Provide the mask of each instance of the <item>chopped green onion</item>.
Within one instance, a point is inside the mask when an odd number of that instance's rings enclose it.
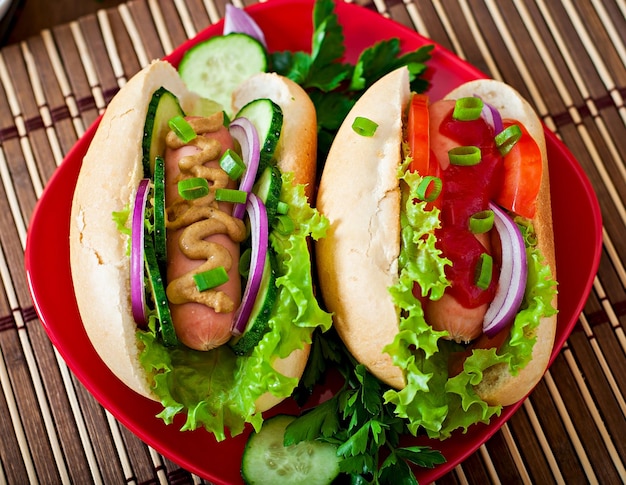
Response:
[[[464,97],[456,100],[455,106],[452,115],[453,119],[463,121],[470,121],[478,119],[480,116],[484,105],[482,100],[477,97]]]
[[[449,160],[451,164],[461,166],[470,166],[478,164],[481,160],[481,151],[479,147],[473,146],[460,146],[452,149],[448,151]]]
[[[493,260],[492,256],[486,253],[482,253],[476,267],[475,279],[476,285],[480,289],[484,290],[488,288],[490,284],[492,279],[493,265]]]
[[[285,215],[278,215],[274,221],[273,227],[279,234],[284,235],[289,235],[293,232],[295,228],[295,224],[293,220],[289,216]]]
[[[205,291],[216,287],[226,283],[229,279],[227,272],[223,266],[219,266],[210,270],[195,274],[193,277],[198,291]]]
[[[222,156],[219,163],[221,168],[226,172],[231,180],[236,180],[240,178],[243,174],[246,168],[244,163],[238,154],[231,149],[227,149]]]
[[[469,227],[471,232],[475,234],[480,234],[488,232],[493,228],[495,216],[492,210],[485,210],[476,213],[471,216],[469,220]]]
[[[431,202],[437,199],[441,193],[443,184],[441,178],[433,176],[425,176],[418,185],[417,190],[417,194],[418,198],[422,200],[427,202]]]
[[[215,193],[215,198],[217,201],[226,202],[245,204],[247,199],[247,192],[239,190],[234,189],[218,188]]]
[[[514,145],[518,142],[522,135],[521,128],[516,124],[509,126],[495,136],[494,140],[502,156],[504,156],[510,152]]]
[[[377,123],[367,118],[363,117],[356,117],[353,122],[352,129],[358,134],[366,137],[370,137],[374,135],[378,127]]]
[[[207,180],[201,177],[190,178],[184,179],[178,182],[178,192],[181,197],[186,200],[191,200],[206,196],[209,192],[209,185]]]
[[[276,212],[283,215],[287,214],[289,209],[289,205],[286,203],[282,201],[279,201],[277,205]]]
[[[239,273],[242,277],[246,278],[249,276],[250,270],[252,250],[251,248],[247,248],[240,256],[238,270],[239,268]]]
[[[197,137],[197,135],[193,128],[185,118],[179,115],[177,115],[169,120],[168,123],[170,129],[174,131],[179,139],[184,143],[188,143]]]

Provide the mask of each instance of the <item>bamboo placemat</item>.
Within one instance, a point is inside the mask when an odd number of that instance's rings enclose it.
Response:
[[[443,483],[618,483],[626,482],[626,338],[624,332],[626,317],[626,205],[626,107],[626,3],[622,0],[427,1],[417,0],[365,0],[361,3],[437,42],[492,76],[512,84],[531,100],[545,123],[565,142],[585,170],[598,195],[604,219],[604,251],[591,294],[572,335],[542,382],[509,422],[472,456],[439,481]],[[222,0],[137,0],[42,32],[20,44],[5,46],[0,54],[0,334],[0,483],[197,483],[201,481],[143,444],[98,404],[70,372],[51,345],[33,309],[24,270],[24,250],[29,219],[43,188],[65,155],[122,84],[150,60],[165,55],[182,42],[221,18],[225,10]]]

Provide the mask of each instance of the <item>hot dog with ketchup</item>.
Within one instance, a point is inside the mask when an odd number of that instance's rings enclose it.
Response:
[[[411,431],[425,430],[432,437],[446,438],[455,429],[487,421],[504,405],[512,404],[527,395],[545,372],[553,345],[556,322],[556,284],[547,159],[542,125],[528,103],[513,89],[498,81],[480,80],[459,86],[443,100],[431,103],[426,97],[410,93],[406,69],[397,69],[372,86],[356,104],[336,136],[322,175],[317,199],[318,209],[331,221],[327,237],[316,243],[317,264],[323,298],[334,317],[335,328],[354,357],[389,386],[385,396],[398,415],[409,419]],[[349,175],[351,184],[342,183]]]
[[[262,421],[261,413],[289,396],[297,384],[307,361],[313,328],[329,328],[331,316],[322,310],[313,295],[308,237],[322,237],[328,222],[308,204],[315,173],[316,125],[313,104],[298,85],[273,73],[260,73],[241,84],[233,94],[233,112],[241,114],[226,123],[222,110],[188,90],[173,67],[165,61],[155,61],[129,80],[110,103],[102,117],[83,162],[74,193],[70,225],[70,259],[76,299],[86,333],[103,362],[131,389],[164,405],[160,416],[169,424],[178,413],[188,414],[182,429],[206,428],[219,439],[241,432],[247,421],[258,427]],[[268,116],[271,130],[263,134],[252,117]]]

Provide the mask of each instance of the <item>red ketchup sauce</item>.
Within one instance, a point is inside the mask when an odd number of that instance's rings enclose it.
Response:
[[[465,308],[474,308],[493,300],[497,284],[499,268],[495,257],[493,275],[489,287],[483,290],[475,285],[476,267],[482,253],[489,253],[469,229],[469,219],[473,214],[488,209],[489,202],[496,194],[503,181],[503,167],[502,158],[493,140],[495,131],[481,118],[470,121],[461,121],[452,119],[452,108],[438,129],[441,134],[457,142],[459,146],[478,146],[481,151],[481,162],[472,166],[461,166],[450,164],[446,169],[441,171],[443,186],[441,196],[441,208],[442,228],[437,230],[438,246],[453,264],[446,267],[446,276],[451,282],[451,287],[446,290]]]

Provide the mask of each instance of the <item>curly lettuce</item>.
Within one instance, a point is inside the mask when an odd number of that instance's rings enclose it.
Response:
[[[277,357],[284,357],[310,343],[314,329],[328,330],[332,324],[331,315],[321,309],[313,293],[312,270],[307,237],[317,239],[325,235],[329,221],[308,205],[303,186],[294,186],[292,174],[283,174],[281,200],[289,205],[288,215],[294,222],[294,229],[287,235],[274,230],[270,234],[271,244],[276,254],[278,296],[270,322],[270,329],[248,356],[236,356],[227,345],[205,352],[192,350],[182,345],[172,348],[166,348],[158,337],[153,324],[148,330],[139,330],[137,335],[143,347],[139,359],[148,375],[153,376],[152,388],[161,401],[164,409],[157,415],[170,425],[179,413],[187,416],[181,430],[191,430],[203,427],[220,441],[226,439],[227,431],[233,436],[241,433],[246,423],[250,423],[258,430],[262,423],[262,415],[256,412],[255,403],[260,396],[268,392],[279,398],[289,397],[298,384],[298,379],[286,377],[275,370],[271,365]]]
[[[446,439],[457,429],[467,430],[470,425],[481,422],[488,423],[492,416],[501,414],[501,407],[488,405],[475,392],[474,387],[481,382],[485,369],[506,362],[513,376],[529,362],[535,341],[535,330],[542,317],[556,314],[552,303],[556,290],[556,284],[540,252],[528,221],[520,226],[523,231],[528,259],[528,278],[522,306],[511,327],[510,335],[500,349],[476,349],[466,358],[461,372],[451,377],[448,369],[449,358],[453,353],[465,351],[465,347],[444,338],[447,333],[433,330],[425,319],[421,302],[413,293],[415,283],[422,290],[422,296],[435,300],[441,297],[449,283],[445,276],[445,266],[451,264],[436,247],[434,231],[439,227],[439,209],[429,209],[425,202],[415,202],[417,187],[422,179],[418,174],[406,172],[406,163],[402,166],[399,176],[408,186],[403,202],[405,209],[401,218],[402,246],[399,262],[400,272],[398,282],[389,290],[395,304],[400,310],[399,332],[393,342],[384,349],[406,375],[407,385],[403,390],[387,390],[383,399],[395,406],[395,414],[408,420],[408,427],[413,435],[423,431],[431,438]]]

